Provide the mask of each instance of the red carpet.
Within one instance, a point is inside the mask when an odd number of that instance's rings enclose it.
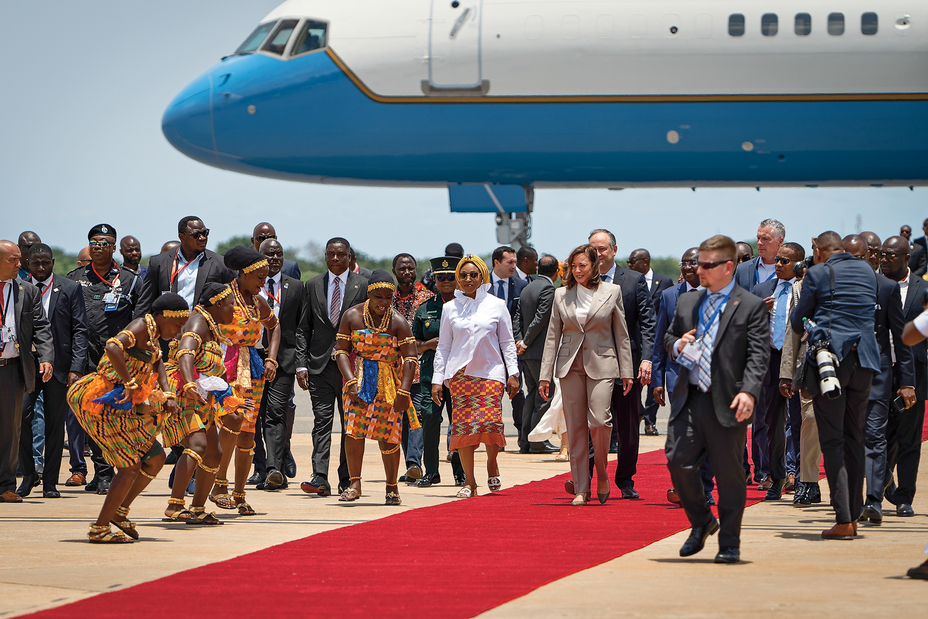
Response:
[[[568,474],[503,490],[499,493],[406,512],[378,520],[337,529],[31,615],[35,617],[92,617],[159,616],[175,605],[183,614],[201,619],[231,615],[271,617],[306,616],[336,617],[471,617],[525,594],[543,585],[610,560],[688,528],[683,510],[667,504],[665,494],[670,483],[663,449],[640,455],[636,484],[643,500],[631,501],[612,498],[604,505],[595,503],[583,508],[572,507],[562,485]],[[761,501],[764,493],[748,487],[748,505]],[[282,592],[268,597],[267,591]]]

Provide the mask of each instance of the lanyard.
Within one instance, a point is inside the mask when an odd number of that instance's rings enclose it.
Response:
[[[763,283],[760,280],[759,270],[759,266],[763,258],[758,258],[758,261],[755,265],[755,271],[756,279],[758,283]],[[774,272],[770,274],[764,282],[771,280],[771,279],[777,275],[775,269]]]
[[[5,325],[6,311],[9,306],[10,301],[13,293],[12,287],[14,284],[13,282],[5,284],[8,289],[5,302],[0,297],[0,325]]]
[[[170,284],[174,283],[176,277],[188,267],[193,261],[198,259],[199,255],[190,260],[178,269],[177,264],[180,253],[180,249],[178,249],[173,262],[172,273],[171,272]]]
[[[51,285],[47,283],[48,281],[47,279],[46,282],[37,282],[45,284],[43,289],[40,295],[44,298],[45,295],[48,294],[51,288]]]
[[[700,308],[698,322],[699,329],[698,332],[700,337],[704,336],[705,334],[712,325],[718,316],[723,306],[725,306],[731,295],[732,291],[730,291],[717,305],[713,313],[710,317],[707,322],[704,322],[703,316],[702,305]],[[713,293],[707,293],[706,298],[703,302],[708,302],[709,294]]]
[[[279,305],[280,303],[280,298],[281,294],[279,284],[277,287],[277,294],[276,296],[268,291],[266,283],[265,285],[265,293]],[[268,283],[273,283],[273,280],[268,279]]]
[[[119,286],[119,277],[118,273],[113,282],[110,282],[97,272],[94,265],[91,262],[92,269],[99,279],[111,286],[115,289]],[[113,266],[117,266],[115,262],[113,262]]]

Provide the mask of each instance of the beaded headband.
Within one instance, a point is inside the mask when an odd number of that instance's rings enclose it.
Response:
[[[209,299],[210,305],[215,305],[227,296],[233,292],[231,286],[227,286],[226,288]]]
[[[164,310],[162,313],[165,318],[189,318],[190,314],[190,310]]]
[[[368,292],[380,288],[388,288],[395,291],[396,288],[394,284],[386,282],[377,282],[368,286]]]
[[[268,263],[266,259],[262,259],[242,269],[242,273],[246,274],[264,267],[268,266]]]

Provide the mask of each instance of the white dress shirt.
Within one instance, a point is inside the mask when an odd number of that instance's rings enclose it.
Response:
[[[281,284],[282,275],[279,271],[275,276],[267,278],[264,287],[259,291],[259,295],[267,301],[270,297],[268,291],[272,281],[275,294],[278,300],[281,298],[280,288]],[[279,319],[280,309],[280,303],[274,299],[272,310],[275,316]],[[262,324],[262,333],[261,337],[254,347],[257,349],[263,349],[263,341],[265,328]]]
[[[911,274],[911,270],[907,268],[906,276],[901,281],[897,282],[899,286],[901,297],[901,303],[904,308],[905,304],[909,285],[909,281]],[[891,359],[892,363],[896,363],[895,346],[891,331],[889,334],[891,347]],[[915,327],[921,331],[916,323]],[[920,315],[916,320],[922,316]]]
[[[601,277],[604,282],[611,283],[615,284],[616,264],[615,266],[614,262],[611,268],[606,274],[601,274]]]
[[[45,314],[50,322],[51,318],[49,312],[51,294],[50,290],[54,281],[54,276],[52,275],[47,278],[44,282],[39,282],[34,276],[30,276],[30,282],[38,288],[40,283],[42,284],[42,288],[41,292],[42,298],[42,303]]]
[[[652,292],[654,275],[653,269],[649,269],[645,276],[646,282],[648,290]]]
[[[4,311],[4,317],[3,324],[10,329],[8,332],[12,337],[12,341],[6,343],[3,347],[2,355],[0,357],[4,359],[18,357],[19,353],[15,345],[16,338],[15,297],[12,286],[19,285],[12,279],[2,281],[7,285],[3,286],[2,297],[0,297],[0,303],[2,303]]]
[[[515,276],[525,281],[529,281],[529,276],[525,273],[521,271],[518,267],[516,267],[515,274]]]
[[[510,316],[504,301],[488,293],[488,286],[479,286],[474,299],[468,297],[460,290],[455,291],[455,298],[444,305],[442,312],[438,345],[435,356],[432,384],[448,383],[461,368],[465,368],[465,374],[479,378],[493,380],[505,384],[508,376],[519,376],[517,357]]]
[[[577,320],[581,327],[585,327],[586,322],[588,317],[588,313],[591,306],[594,290],[589,289],[582,285],[578,284],[576,286],[577,292],[576,309],[575,313]]]
[[[179,272],[176,277],[177,294],[184,298],[190,308],[195,307],[196,303],[195,292],[198,270],[203,253],[200,253],[188,262],[184,262],[185,258],[179,247],[175,258]]]
[[[342,307],[344,307],[345,292],[346,282],[347,284],[348,271],[343,272],[342,274],[337,276],[329,270],[328,272],[327,300],[326,309],[326,313],[330,315],[330,311],[332,304],[332,300],[334,292],[334,287],[333,282],[339,286],[340,296],[342,303]],[[340,325],[334,325],[337,330]],[[341,306],[339,309],[341,315]]]

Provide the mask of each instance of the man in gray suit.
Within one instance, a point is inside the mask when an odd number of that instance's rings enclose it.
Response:
[[[517,343],[517,350],[523,368],[526,391],[525,406],[523,410],[520,443],[529,444],[530,453],[548,453],[557,449],[549,443],[529,443],[528,436],[544,414],[549,405],[538,391],[541,365],[546,335],[550,319],[555,290],[554,285],[558,278],[559,263],[553,256],[546,254],[537,262],[537,277],[523,289],[520,298],[520,313],[522,340]],[[549,397],[553,397],[553,385]]]
[[[681,367],[673,393],[666,445],[666,453],[672,480],[692,527],[691,534],[680,550],[680,556],[690,556],[702,550],[706,539],[720,528],[706,502],[698,467],[708,458],[716,475],[719,496],[718,509],[721,521],[720,549],[714,560],[718,563],[740,562],[740,531],[746,496],[742,460],[747,428],[754,416],[755,404],[760,395],[770,356],[769,331],[766,302],[734,283],[733,276],[737,254],[735,243],[727,236],[717,235],[700,244],[698,273],[705,292],[680,296],[672,324],[662,342]]]

